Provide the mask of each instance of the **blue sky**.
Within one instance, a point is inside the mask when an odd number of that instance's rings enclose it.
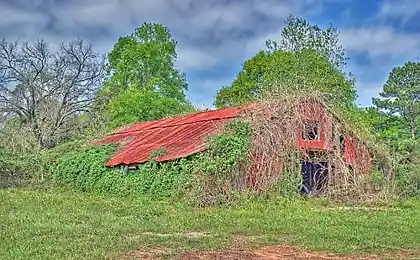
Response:
[[[70,41],[79,36],[94,44],[96,51],[105,53],[111,50],[118,37],[129,34],[145,21],[162,23],[170,29],[174,37],[178,42],[178,57],[177,64],[180,70],[186,73],[189,85],[188,97],[197,105],[204,107],[211,106],[217,90],[232,82],[242,63],[264,48],[265,39],[279,39],[284,19],[291,13],[307,18],[310,22],[325,26],[331,23],[340,30],[340,41],[351,58],[346,70],[357,75],[358,103],[364,106],[370,105],[372,97],[377,96],[391,69],[409,60],[420,61],[420,22],[420,1],[416,0],[288,0],[208,0],[204,1],[192,0],[11,0],[0,0],[0,36],[12,40],[16,39],[33,41],[42,38],[54,45],[64,41]]]

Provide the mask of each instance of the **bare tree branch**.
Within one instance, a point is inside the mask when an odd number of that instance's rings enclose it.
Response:
[[[23,121],[31,125],[31,129],[37,140],[39,145],[45,147],[53,146],[73,129],[75,117],[84,112],[95,97],[96,93],[100,86],[102,73],[104,68],[104,57],[92,51],[92,46],[85,44],[81,38],[69,43],[62,43],[58,51],[52,54],[47,43],[41,40],[33,44],[26,42],[21,44],[17,41],[11,43],[2,38],[0,42],[0,108],[5,113],[19,117]]]

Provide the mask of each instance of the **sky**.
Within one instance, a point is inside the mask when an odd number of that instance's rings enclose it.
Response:
[[[350,59],[345,71],[352,72],[356,77],[356,84],[358,91],[358,103],[362,106],[371,106],[372,97],[377,97],[393,67],[402,65],[407,61],[420,61],[420,22],[420,1],[415,0],[199,0],[44,0],[0,0],[0,37],[9,40],[33,41],[43,39],[53,45],[74,40],[79,37],[92,44],[96,52],[107,53],[112,49],[119,37],[130,34],[144,22],[160,23],[169,28],[173,37],[177,42],[177,67],[186,74],[189,87],[187,97],[200,108],[212,107],[215,95],[221,87],[232,83],[243,63],[264,48],[266,39],[279,40],[284,20],[290,13],[305,18],[311,23],[325,27],[331,24],[340,30],[340,44],[344,46]]]

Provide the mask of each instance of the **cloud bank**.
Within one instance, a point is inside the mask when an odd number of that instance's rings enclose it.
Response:
[[[96,51],[105,53],[111,50],[118,37],[131,33],[145,21],[162,23],[170,29],[178,44],[178,67],[186,73],[190,88],[188,95],[193,102],[202,106],[211,106],[215,94],[220,87],[231,83],[243,62],[263,48],[266,38],[279,38],[283,20],[291,13],[304,16],[312,22],[327,24],[343,17],[351,17],[358,14],[347,7],[358,4],[356,0],[337,1],[331,0],[304,0],[300,1],[286,0],[282,1],[270,0],[243,0],[239,1],[225,0],[200,1],[186,0],[158,0],[150,1],[128,0],[16,0],[12,1],[0,0],[0,36],[12,40],[17,38],[30,41],[42,38],[54,45],[64,41],[69,41],[79,36],[94,44]],[[348,51],[351,58],[348,69],[358,76],[359,102],[363,105],[369,105],[372,97],[380,91],[384,80],[393,66],[402,64],[405,60],[419,59],[420,41],[419,32],[407,30],[406,25],[411,19],[416,18],[420,11],[420,1],[408,0],[402,4],[398,1],[383,1],[370,11],[374,19],[368,19],[364,22],[352,23],[354,19],[340,23],[340,41]]]

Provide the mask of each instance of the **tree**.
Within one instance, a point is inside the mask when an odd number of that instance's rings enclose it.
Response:
[[[167,28],[160,24],[144,23],[141,27],[137,28],[134,33],[119,39],[108,56],[108,79],[105,87],[101,92],[101,97],[106,99],[106,107],[108,112],[111,116],[113,121],[116,125],[138,121],[158,119],[168,115],[192,108],[185,96],[185,92],[188,88],[184,74],[182,74],[175,68],[175,62],[177,57],[176,50],[176,41],[172,39],[170,32]],[[159,104],[159,106],[151,109],[150,104]]]
[[[243,64],[242,71],[238,73],[237,77],[230,86],[224,86],[217,94],[215,100],[215,104],[217,108],[220,108],[233,106],[246,104],[254,99],[258,98],[261,93],[264,83],[270,68],[269,67],[271,55],[262,51],[255,56]]]
[[[135,85],[126,89],[116,97],[110,100],[108,107],[108,113],[113,119],[110,126],[113,128],[118,127],[124,124],[140,121],[149,121],[159,119],[169,115],[176,115],[185,112],[192,111],[192,108],[187,105],[180,104],[176,99],[162,95],[159,93],[146,88],[138,89]]]
[[[316,25],[312,25],[305,19],[290,15],[285,21],[285,25],[281,33],[281,43],[271,40],[266,41],[267,50],[261,52],[243,64],[243,68],[231,85],[223,87],[217,94],[215,102],[217,107],[223,107],[242,104],[261,97],[262,93],[276,89],[284,92],[295,91],[317,91],[328,97],[329,101],[341,108],[353,106],[357,95],[354,85],[354,78],[347,75],[342,70],[348,59],[342,46],[338,44],[338,30],[331,26],[324,30]]]
[[[383,91],[379,94],[381,98],[373,98],[373,102],[377,107],[386,111],[391,114],[399,114],[407,123],[409,125],[411,137],[414,139],[416,136],[416,127],[417,121],[420,117],[420,62],[407,62],[402,66],[393,68],[389,75],[388,79],[383,87]]]
[[[341,107],[351,106],[355,98],[356,94],[353,82],[346,79],[344,75],[330,64],[326,59],[310,50],[303,51],[295,53],[276,50],[271,52],[266,52],[262,51],[252,58],[244,63],[242,71],[238,73],[237,77],[230,86],[223,87],[218,93],[216,97],[215,104],[218,108],[245,104],[262,97],[266,93],[275,90],[284,93],[295,91],[316,91],[324,94],[331,103]]]
[[[317,25],[312,25],[305,19],[291,15],[285,20],[281,35],[281,43],[271,40],[267,40],[266,44],[268,49],[272,51],[277,50],[281,50],[289,52],[299,52],[305,50],[310,50],[314,51],[325,58],[336,68],[341,70],[346,64],[348,57],[346,56],[344,48],[339,43],[339,31],[331,25],[324,30]]]
[[[18,118],[21,124],[29,126],[40,147],[52,147],[68,136],[71,131],[76,127],[75,122],[78,115],[87,111],[99,87],[104,62],[104,58],[93,51],[91,45],[86,45],[80,38],[67,44],[61,43],[58,51],[52,52],[47,44],[43,41],[39,41],[33,44],[26,42],[20,45],[18,41],[10,42],[4,39],[0,40],[0,110],[3,114],[7,114],[9,118]]]

